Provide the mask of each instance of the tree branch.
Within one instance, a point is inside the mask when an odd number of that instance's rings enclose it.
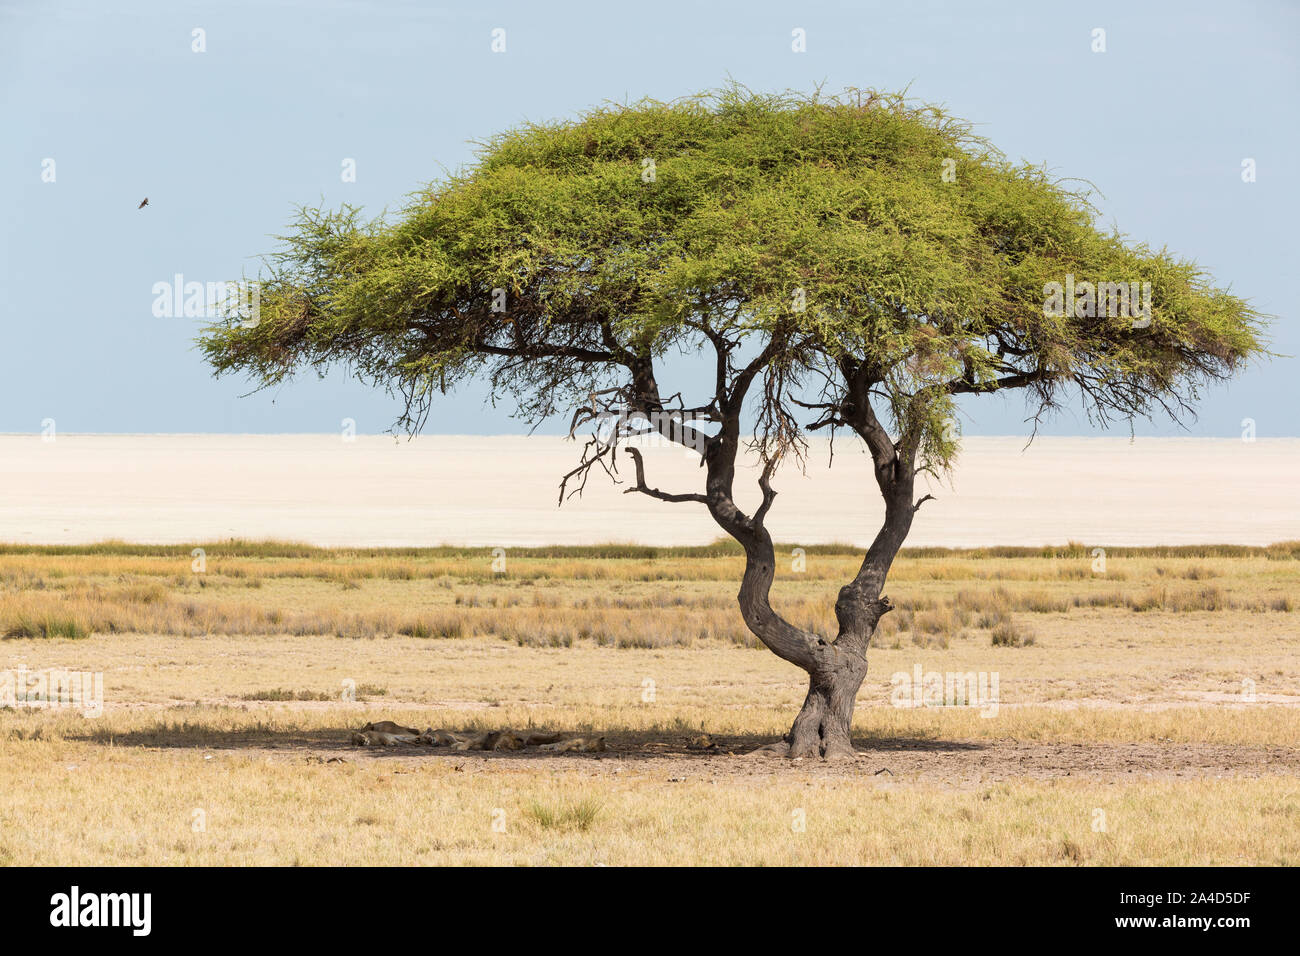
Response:
[[[636,477],[636,486],[623,491],[625,494],[638,492],[659,500],[670,502],[694,502],[708,504],[708,498],[704,495],[692,493],[684,494],[671,494],[663,492],[655,488],[648,487],[646,483],[643,459],[639,450],[633,447],[629,447],[625,449],[634,462]]]

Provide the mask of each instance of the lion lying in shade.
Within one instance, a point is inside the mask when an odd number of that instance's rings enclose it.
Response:
[[[470,735],[453,733],[442,729],[427,729],[423,732],[388,721],[367,724],[351,736],[351,743],[360,746],[381,746],[420,745],[436,747],[448,747],[455,752],[476,751],[520,750],[534,745],[545,751],[558,753],[577,752],[605,752],[606,745],[604,736],[592,739],[580,737],[566,738],[562,735],[533,732],[518,734],[510,730],[485,732]]]

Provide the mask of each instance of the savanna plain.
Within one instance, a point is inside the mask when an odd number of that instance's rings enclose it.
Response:
[[[786,732],[807,688],[800,672],[773,656],[744,629],[734,599],[744,560],[733,547],[578,546],[524,549],[330,549],[288,543],[233,540],[202,545],[0,545],[0,668],[11,694],[0,710],[0,864],[580,864],[1300,864],[1300,541],[1260,547],[906,549],[895,564],[887,590],[897,607],[874,637],[854,722],[857,761],[790,761],[751,752]],[[794,622],[833,636],[835,592],[856,571],[860,550],[826,545],[783,549],[772,604]],[[419,729],[547,731],[605,740],[600,752],[454,751],[424,746],[354,747],[351,731],[383,719]],[[91,712],[48,678],[51,669],[102,674],[102,713]],[[933,677],[976,676],[997,692],[976,700],[926,693]]]

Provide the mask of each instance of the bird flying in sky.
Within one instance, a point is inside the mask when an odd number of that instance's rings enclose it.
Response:
[[[146,196],[138,205],[137,209],[141,209],[148,205],[149,200]]]

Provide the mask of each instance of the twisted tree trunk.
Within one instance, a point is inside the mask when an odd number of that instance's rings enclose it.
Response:
[[[807,671],[810,685],[802,707],[786,737],[763,750],[795,758],[816,757],[831,759],[857,756],[850,735],[857,694],[867,674],[866,650],[882,616],[894,608],[881,592],[890,568],[907,535],[919,504],[912,501],[914,486],[913,449],[891,443],[878,464],[877,476],[886,505],[884,521],[855,578],[840,590],[835,609],[839,630],[834,642],[794,627],[772,611],[768,599],[774,568],[773,542],[760,521],[772,496],[764,478],[765,506],[746,527],[738,529],[734,523],[718,522],[746,546],[747,563],[738,602],[747,625],[772,651]]]
[[[897,547],[888,545],[905,537],[913,509],[909,500],[908,508],[891,516],[887,508],[886,524],[877,539],[886,538],[883,550],[874,546],[855,580],[841,589],[835,609],[840,631],[834,642],[791,625],[770,607],[769,596],[775,565],[772,539],[761,525],[746,540],[746,568],[737,600],[747,627],[773,652],[804,670],[809,675],[809,687],[803,706],[784,740],[764,749],[792,757],[836,758],[855,755],[851,740],[851,725],[857,694],[867,673],[866,649],[881,617],[893,609],[887,597],[877,595]]]
[[[820,756],[828,759],[856,755],[851,740],[851,727],[857,694],[867,674],[866,648],[881,616],[893,609],[886,596],[860,605],[849,586],[842,590],[836,609],[841,626],[840,633],[834,643],[819,642],[813,668],[809,672],[809,689],[802,708],[785,739],[790,757]]]
[[[834,642],[794,626],[773,610],[768,599],[775,572],[774,545],[764,523],[776,494],[769,483],[780,457],[765,457],[759,483],[763,501],[751,516],[737,508],[733,492],[740,441],[740,413],[750,384],[774,354],[775,338],[764,352],[737,374],[731,389],[724,387],[729,353],[720,346],[717,394],[707,413],[720,425],[718,433],[703,440],[702,458],[706,471],[705,494],[670,494],[648,485],[640,452],[629,447],[637,475],[633,490],[663,501],[704,503],[718,526],[743,546],[747,560],[737,600],[746,625],[773,653],[806,671],[810,681],[805,701],[787,736],[763,750],[795,757],[837,758],[855,756],[850,734],[856,698],[867,672],[866,650],[879,621],[893,606],[881,593],[890,566],[907,535],[919,503],[912,500],[919,434],[914,426],[894,442],[871,410],[869,391],[875,382],[871,370],[844,360],[845,395],[828,421],[851,428],[863,439],[872,456],[875,477],[885,503],[885,518],[855,578],[841,589],[835,608],[839,631]],[[671,420],[666,421],[649,360],[632,364],[631,410],[645,417],[668,440],[687,444],[687,435]]]

